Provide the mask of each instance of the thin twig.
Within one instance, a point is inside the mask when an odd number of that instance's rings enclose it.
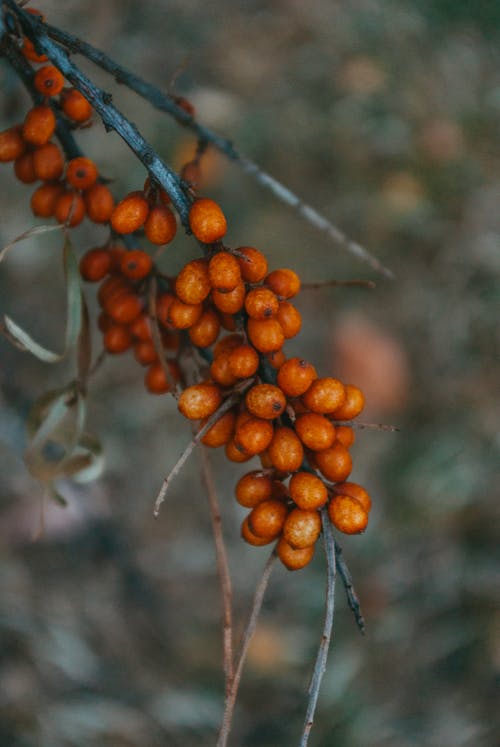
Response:
[[[240,648],[236,664],[234,676],[230,690],[226,697],[225,706],[221,727],[218,737],[217,743],[217,747],[226,747],[228,738],[232,724],[233,714],[244,664],[246,660],[248,649],[256,627],[257,622],[276,556],[274,549],[267,561],[255,590],[251,609],[247,624],[242,637]]]
[[[376,286],[375,282],[371,280],[354,279],[350,280],[332,280],[313,282],[306,282],[301,284],[301,290],[314,290],[329,287],[361,287],[369,289],[374,289]]]
[[[387,424],[371,423],[363,423],[356,421],[335,421],[335,424],[341,426],[348,426],[353,428],[357,430],[363,430],[367,429],[380,431],[387,432],[399,432],[400,428],[396,426]]]
[[[342,549],[339,544],[335,540],[335,554],[338,570],[342,580],[347,596],[349,606],[353,613],[358,627],[363,636],[365,633],[365,622],[361,611],[359,599],[354,589],[352,582],[352,578],[344,558]]]
[[[214,538],[218,576],[220,581],[222,602],[223,632],[223,656],[225,679],[225,690],[227,698],[232,685],[234,674],[233,649],[232,600],[232,593],[230,573],[226,549],[222,529],[222,520],[211,466],[207,448],[202,445],[201,454],[202,478],[207,492]]]
[[[329,647],[332,633],[334,616],[334,597],[336,573],[336,560],[335,545],[331,525],[326,511],[323,507],[321,514],[325,552],[327,560],[327,578],[326,601],[325,620],[320,644],[309,689],[309,698],[303,730],[299,747],[306,747],[314,720],[315,712],[321,684],[325,670]]]

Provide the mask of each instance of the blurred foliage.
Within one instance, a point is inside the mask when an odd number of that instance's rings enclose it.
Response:
[[[400,433],[358,432],[353,477],[366,485],[375,499],[372,521],[366,535],[342,540],[369,626],[366,638],[360,639],[338,587],[335,636],[310,745],[354,747],[493,747],[498,736],[499,630],[498,520],[499,516],[498,349],[500,198],[498,2],[407,2],[241,2],[74,0],[63,3],[40,3],[50,21],[82,36],[159,85],[172,87],[195,103],[201,120],[230,136],[239,148],[325,213],[396,271],[394,283],[377,279],[376,290],[344,289],[304,292],[299,299],[305,328],[289,348],[364,387],[370,400],[366,420],[398,424]],[[45,390],[66,384],[74,374],[70,362],[49,368],[1,341],[0,482],[1,486],[0,743],[14,747],[118,747],[213,744],[222,706],[220,606],[207,506],[194,462],[181,476],[159,521],[152,521],[152,502],[163,475],[190,437],[171,401],[146,396],[136,364],[128,360],[106,362],[91,386],[88,419],[91,430],[102,438],[109,467],[95,485],[58,484],[69,507],[45,506],[44,530],[39,537],[41,490],[23,467],[24,421],[31,405]],[[295,744],[302,725],[308,680],[321,629],[324,599],[324,561],[319,551],[311,568],[297,574],[275,570],[242,685],[231,743],[268,747]],[[370,271],[335,247],[216,154],[205,164],[206,192],[221,200],[230,223],[229,242],[263,247],[273,265],[298,267],[304,279],[371,277]],[[56,350],[64,332],[64,279],[59,260],[60,238],[49,235],[15,248],[0,272],[1,310]],[[245,613],[267,552],[244,546],[238,536],[242,512],[231,496],[241,470],[213,454],[240,620]],[[194,151],[193,139],[126,90],[104,83],[164,157],[179,165]],[[121,194],[142,184],[144,174],[119,141],[96,126],[81,134],[80,142]],[[27,187],[14,182],[8,167],[2,167],[1,245],[31,226]],[[21,119],[28,100],[12,73],[1,64],[1,128]],[[163,256],[165,269],[173,273],[194,249],[182,236]],[[74,243],[82,252],[105,236],[86,226],[75,231]],[[92,288],[88,294],[92,314],[96,311]]]

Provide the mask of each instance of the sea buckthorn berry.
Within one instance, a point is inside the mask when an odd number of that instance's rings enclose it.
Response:
[[[235,429],[239,428],[243,424],[254,417],[248,410],[243,408],[237,414],[235,425]]]
[[[68,161],[66,172],[66,179],[69,184],[78,189],[84,190],[90,188],[97,181],[98,173],[97,167],[91,159],[84,157],[77,157]]]
[[[280,427],[275,430],[274,435],[268,450],[273,466],[281,472],[296,472],[300,467],[304,457],[303,447],[299,439],[293,430],[287,427]]]
[[[132,343],[132,336],[128,327],[118,324],[110,325],[103,336],[103,343],[107,352],[113,354],[119,354],[124,352],[129,349]]]
[[[254,507],[248,516],[248,522],[250,530],[259,537],[272,539],[276,537],[281,533],[288,511],[286,504],[282,500],[270,499],[261,502]]]
[[[272,317],[278,312],[279,306],[279,302],[275,294],[270,290],[263,287],[259,287],[248,292],[245,299],[245,308],[249,316],[255,319],[268,319]]]
[[[82,197],[78,192],[70,191],[65,191],[57,200],[55,207],[54,215],[58,222],[73,227],[79,225],[85,216],[85,205]]]
[[[297,397],[303,394],[307,391],[313,381],[317,378],[317,374],[313,365],[304,359],[296,357],[288,360],[282,365],[278,372],[277,381],[278,385],[287,396],[293,397]]]
[[[274,537],[267,538],[259,537],[251,531],[248,521],[248,517],[242,522],[241,529],[241,537],[249,544],[256,546],[263,546],[268,544],[273,541]]]
[[[330,447],[335,440],[336,430],[330,421],[324,416],[317,413],[304,413],[297,417],[294,424],[296,432],[303,444],[309,449],[316,451],[321,451]]]
[[[161,293],[156,300],[156,316],[159,322],[167,329],[173,329],[173,325],[169,320],[170,307],[175,299],[174,295],[170,293]]]
[[[188,329],[196,323],[200,318],[204,309],[201,304],[186,304],[175,297],[170,306],[168,313],[168,320],[173,327],[177,329]]]
[[[284,566],[289,570],[298,570],[309,564],[314,556],[315,548],[314,544],[304,548],[299,549],[293,548],[282,536],[277,545],[277,554]]]
[[[150,209],[149,214],[144,224],[145,235],[148,240],[156,245],[162,245],[170,243],[176,235],[177,229],[177,224],[175,216],[171,209],[167,205],[161,204],[155,206]]]
[[[189,329],[188,333],[192,343],[196,346],[203,348],[211,346],[216,340],[220,331],[220,322],[217,313],[211,308],[204,310],[199,320],[193,325]]]
[[[212,243],[218,241],[225,235],[227,228],[227,224],[226,219],[220,207],[217,203],[209,199],[203,198],[195,201],[190,208],[189,217],[189,221],[192,232],[198,240],[204,243]]]
[[[248,508],[252,508],[265,500],[271,499],[272,489],[272,481],[268,476],[264,475],[258,471],[252,471],[242,476],[238,482],[235,489],[235,494],[237,502],[241,505]]]
[[[253,458],[253,455],[248,453],[244,452],[236,446],[233,437],[225,444],[225,455],[228,460],[238,463],[243,463]]]
[[[7,162],[16,160],[23,154],[26,148],[26,145],[21,134],[21,128],[16,126],[0,132],[0,162]]]
[[[347,449],[340,442],[335,441],[333,445],[327,449],[321,451],[315,452],[314,457],[317,466],[326,479],[335,482],[344,482],[351,472],[352,468],[352,459]]]
[[[300,291],[300,278],[293,270],[285,268],[273,271],[266,276],[264,283],[268,287],[278,296],[282,299],[288,299],[294,297]]]
[[[238,261],[242,278],[247,282],[252,283],[258,283],[266,276],[268,268],[267,260],[263,254],[258,250],[252,247],[239,247],[236,251],[242,256],[238,256]]]
[[[329,377],[315,379],[302,398],[303,403],[309,410],[319,413],[332,413],[344,403],[346,396],[345,386],[339,380]]]
[[[336,420],[350,420],[358,416],[364,408],[365,400],[363,393],[358,387],[349,384],[344,386],[346,395],[345,400],[333,413],[333,418]]]
[[[34,183],[37,179],[37,176],[34,170],[33,161],[33,153],[30,151],[19,156],[14,163],[14,172],[17,179],[26,184]]]
[[[153,362],[146,372],[144,382],[148,391],[154,394],[163,394],[170,391],[171,387],[161,362]],[[177,379],[177,373],[170,361],[167,364],[174,380]]]
[[[111,246],[107,248],[111,259],[110,274],[122,275],[121,266],[122,261],[124,256],[126,255],[127,251],[123,246]]]
[[[321,479],[315,475],[308,472],[300,471],[294,474],[290,481],[289,488],[290,496],[300,509],[314,510],[319,508],[325,504],[328,498],[328,493],[326,487]]]
[[[204,259],[197,259],[189,262],[184,266],[177,276],[175,284],[175,291],[180,300],[189,304],[198,304],[203,302],[207,297],[211,289],[208,272],[207,264]]]
[[[286,398],[280,388],[271,384],[263,383],[254,386],[247,392],[245,400],[246,407],[251,414],[260,418],[271,420],[281,415],[285,409],[286,405]]]
[[[215,357],[210,367],[210,375],[219,385],[226,387],[231,387],[236,383],[237,379],[231,372],[229,364],[229,353],[226,352],[219,356]]]
[[[79,264],[80,273],[83,279],[89,282],[96,282],[102,280],[109,272],[111,265],[111,258],[109,253],[106,249],[98,248],[94,248],[86,252],[82,257]]]
[[[217,448],[226,444],[231,438],[233,433],[236,417],[234,411],[230,411],[223,414],[211,427],[202,438],[201,441],[204,445],[213,448]],[[207,419],[203,419],[199,427],[203,427],[207,421]]]
[[[285,338],[288,339],[295,337],[300,332],[302,324],[302,318],[300,312],[289,301],[280,301],[277,315],[277,319],[282,327]]]
[[[236,378],[241,379],[247,378],[253,376],[256,372],[259,366],[259,357],[254,348],[248,345],[242,345],[233,349],[229,354],[229,367],[231,372]]]
[[[123,257],[121,263],[121,271],[124,276],[132,280],[140,280],[146,277],[150,273],[153,266],[153,259],[144,251],[137,249],[126,252]]]
[[[222,293],[232,291],[235,287],[241,283],[241,276],[240,267],[237,259],[231,254],[225,251],[221,251],[214,255],[209,261],[208,268],[209,281],[212,288]]]
[[[48,142],[54,133],[56,126],[56,118],[51,107],[46,105],[38,105],[29,110],[25,118],[22,130],[22,136],[25,141],[33,145],[40,146]]]
[[[355,436],[354,429],[348,426],[337,425],[335,428],[335,436],[337,440],[341,443],[347,448],[351,447],[355,441]]]
[[[158,361],[158,355],[152,341],[142,341],[142,340],[135,343],[134,348],[134,358],[142,365],[150,365]]]
[[[35,74],[33,81],[34,86],[38,92],[46,96],[54,96],[60,93],[64,86],[64,77],[60,71],[54,66],[49,64],[42,67]]]
[[[44,184],[37,188],[32,195],[31,200],[31,209],[35,216],[46,218],[54,216],[57,202],[64,192],[64,187],[59,184]]]
[[[253,346],[262,353],[271,353],[281,349],[285,341],[283,331],[279,323],[276,319],[266,319],[262,320],[249,318],[247,325],[247,330],[249,338]]]
[[[51,181],[59,179],[63,172],[64,166],[64,157],[59,147],[55,143],[49,142],[33,151],[33,168],[37,178],[43,181]]]
[[[113,229],[118,233],[126,234],[134,232],[143,226],[147,218],[149,211],[149,205],[142,192],[136,191],[130,193],[116,205],[111,215],[110,221]]]
[[[222,312],[228,314],[235,314],[243,308],[246,290],[244,285],[241,281],[232,291],[222,293],[216,289],[212,290],[212,300],[215,306]]]
[[[80,123],[85,122],[92,116],[92,106],[82,94],[77,90],[73,88],[62,91],[60,98],[60,103],[62,110],[67,117],[73,121]]]
[[[366,490],[359,484],[352,482],[345,482],[335,485],[335,492],[340,495],[346,495],[359,501],[359,502],[367,513],[370,513],[372,502],[370,496]]]
[[[295,508],[288,514],[283,527],[283,537],[293,548],[300,549],[313,545],[317,540],[321,531],[321,521],[319,513],[315,510],[308,510],[299,508]]]
[[[210,383],[200,383],[186,388],[182,393],[178,402],[178,407],[180,411],[186,418],[196,420],[202,419],[208,417],[217,410],[221,403],[222,397],[219,387]]]
[[[98,301],[101,307],[105,307],[107,303],[111,298],[124,293],[129,293],[133,290],[130,284],[121,276],[114,276],[108,278],[100,285],[97,296]]]
[[[24,57],[29,60],[36,63],[42,63],[48,61],[48,57],[44,54],[39,54],[36,50],[34,45],[28,37],[23,37],[23,45],[21,51]],[[25,9],[29,12],[30,9]]]
[[[348,534],[355,534],[363,532],[366,528],[368,523],[368,514],[359,501],[356,499],[347,495],[335,495],[330,501],[328,508],[328,512],[330,520],[334,526],[342,532]]]
[[[282,349],[266,354],[266,358],[272,367],[277,370],[283,365],[286,360],[286,357]]]
[[[97,183],[84,192],[84,199],[89,219],[95,223],[99,224],[108,222],[114,209],[115,205],[114,199],[108,187],[103,184]]]
[[[214,356],[216,357],[220,355],[225,352],[228,352],[243,344],[244,339],[242,334],[238,333],[233,333],[222,338],[218,341],[214,348]]]
[[[244,423],[236,428],[234,436],[235,445],[247,453],[255,455],[261,453],[267,449],[272,439],[274,431],[272,424],[269,421],[258,418],[251,418]]]
[[[120,324],[130,324],[138,317],[142,310],[143,306],[143,302],[139,296],[131,292],[115,294],[105,303],[105,311],[113,320]]]

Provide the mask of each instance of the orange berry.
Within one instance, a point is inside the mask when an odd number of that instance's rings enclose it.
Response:
[[[175,215],[167,205],[161,204],[155,206],[150,209],[149,214],[144,224],[144,228],[146,237],[149,241],[157,245],[162,245],[170,243],[176,235],[177,229],[177,225]]]
[[[230,314],[225,313],[218,311],[218,315],[220,320],[221,326],[226,330],[233,332],[237,329],[236,319]]]
[[[294,474],[290,481],[289,488],[290,496],[300,509],[314,510],[319,508],[325,504],[328,498],[328,493],[326,487],[321,479],[315,475],[309,472],[299,471]]]
[[[214,255],[210,260],[208,267],[209,282],[212,288],[222,293],[226,293],[235,289],[241,282],[241,276],[240,267],[238,261],[233,255],[226,251],[221,251]]]
[[[185,304],[177,298],[174,298],[170,305],[168,313],[168,322],[176,329],[188,329],[196,323],[200,318],[204,309],[201,304]]]
[[[143,226],[147,218],[149,211],[149,205],[142,192],[136,191],[130,193],[116,205],[111,215],[110,221],[113,229],[118,233],[126,234],[134,232]]]
[[[252,459],[253,455],[248,454],[237,447],[232,437],[225,445],[225,455],[228,460],[238,463],[242,463]]]
[[[245,308],[249,316],[255,319],[268,319],[272,317],[278,312],[279,306],[279,302],[276,295],[270,290],[263,287],[259,287],[248,292],[245,299]]]
[[[294,548],[282,537],[279,541],[276,548],[277,554],[283,564],[289,571],[298,570],[309,564],[314,556],[315,546],[314,544],[304,548]]]
[[[251,531],[256,535],[263,538],[274,539],[281,533],[288,511],[286,504],[282,500],[270,499],[259,503],[253,508],[248,517],[248,524]]]
[[[346,426],[337,425],[335,428],[335,436],[338,441],[343,444],[346,448],[350,448],[355,441],[355,434],[353,428]]]
[[[156,300],[156,316],[159,322],[167,329],[173,329],[173,326],[169,319],[170,308],[176,296],[170,293],[161,293]]]
[[[335,441],[333,445],[327,449],[321,451],[315,452],[314,457],[317,466],[325,477],[332,482],[342,482],[348,477],[352,470],[352,459],[347,449],[340,442]]]
[[[287,427],[278,427],[275,431],[268,452],[273,465],[277,469],[282,472],[294,472],[298,470],[302,464],[304,456],[303,448],[299,439],[293,430]]]
[[[251,414],[257,417],[269,420],[279,417],[283,412],[286,406],[286,399],[280,388],[271,384],[264,383],[253,386],[246,394],[245,403],[248,410]]]
[[[84,157],[77,157],[68,161],[66,172],[66,178],[67,182],[77,189],[85,190],[93,186],[97,179],[98,175],[98,171],[96,165],[91,159]]]
[[[85,216],[85,205],[82,197],[78,192],[70,191],[65,191],[57,200],[55,207],[54,214],[58,222],[73,227],[79,225]]]
[[[47,218],[53,216],[55,212],[57,202],[64,192],[64,187],[60,184],[44,184],[36,189],[33,193],[31,199],[31,209],[35,216]]]
[[[95,223],[106,223],[110,220],[115,204],[114,199],[108,187],[103,184],[96,183],[83,193],[84,199],[89,219]]]
[[[214,356],[216,357],[220,355],[225,352],[228,352],[243,344],[244,338],[240,333],[233,333],[222,338],[218,341],[214,349]]]
[[[248,508],[252,508],[265,500],[271,499],[272,487],[272,482],[270,478],[257,471],[253,471],[247,473],[241,477],[236,486],[235,491],[236,499],[240,505]]]
[[[59,179],[63,172],[64,166],[64,157],[62,151],[55,143],[49,142],[34,150],[32,155],[33,161],[33,169],[37,178],[43,181],[51,181]]]
[[[252,376],[256,373],[259,366],[259,357],[254,348],[248,345],[242,345],[233,349],[229,354],[229,368],[232,374],[237,378],[245,379]]]
[[[266,358],[271,366],[275,369],[279,369],[283,365],[286,360],[286,357],[282,349],[266,354]]]
[[[119,354],[128,350],[132,343],[132,336],[128,327],[118,324],[111,324],[105,332],[103,338],[103,343],[107,352],[113,354]]]
[[[19,126],[15,126],[0,132],[0,162],[7,162],[16,160],[23,154],[26,148],[26,145],[21,134],[21,129]]]
[[[99,304],[103,307],[114,297],[125,293],[129,293],[133,291],[131,285],[121,276],[113,276],[115,277],[110,277],[103,281],[99,288],[97,297]]]
[[[188,333],[192,343],[196,346],[204,348],[212,345],[216,340],[220,331],[220,322],[217,313],[212,309],[206,309],[196,323],[190,327]]]
[[[368,514],[361,504],[358,500],[347,495],[334,495],[330,501],[328,508],[328,512],[330,520],[334,526],[342,532],[348,534],[355,534],[363,532],[366,528],[368,523]]]
[[[232,291],[222,293],[216,289],[212,290],[212,300],[214,304],[221,312],[229,314],[235,314],[243,308],[246,290],[243,282],[240,282]]]
[[[259,351],[263,353],[271,353],[281,349],[285,341],[283,331],[279,323],[276,319],[258,319],[248,318],[247,329],[249,338],[253,346]]]
[[[151,323],[148,314],[144,312],[139,315],[130,326],[131,331],[135,338],[141,341],[152,341],[152,336]]]
[[[208,417],[217,410],[221,403],[222,397],[220,389],[217,385],[209,383],[200,383],[186,388],[182,393],[178,402],[178,408],[183,415],[189,419],[198,420]]]
[[[203,444],[212,448],[217,448],[226,444],[231,438],[233,433],[236,417],[233,411],[230,411],[223,414],[211,427],[202,438],[201,441]],[[203,427],[207,421],[207,417],[200,423],[200,427]]]
[[[142,365],[150,365],[158,361],[158,355],[152,341],[140,340],[135,343],[134,348],[134,358]]]
[[[62,110],[67,117],[72,120],[79,123],[85,122],[92,116],[92,106],[82,94],[77,90],[72,88],[61,92],[60,103]]]
[[[344,401],[333,413],[333,418],[336,420],[350,420],[358,416],[364,408],[365,400],[363,393],[358,387],[349,384],[345,386],[345,392],[346,396]]]
[[[192,232],[198,240],[204,243],[212,243],[218,241],[225,235],[227,228],[227,224],[226,219],[221,209],[217,203],[209,199],[203,198],[195,201],[190,208],[189,217],[189,221]]]
[[[83,279],[89,282],[96,282],[102,280],[109,272],[111,265],[111,257],[107,249],[95,248],[86,252],[82,257],[79,264],[80,273]]]
[[[268,269],[267,261],[262,253],[258,250],[252,247],[239,247],[236,251],[244,257],[239,256],[238,261],[242,278],[247,282],[252,283],[258,283],[265,277]]]
[[[330,447],[335,440],[336,430],[330,421],[322,415],[315,413],[305,413],[296,418],[294,426],[297,434],[304,445],[308,448],[315,451],[321,451]]]
[[[263,546],[268,544],[273,541],[274,537],[266,538],[259,537],[253,533],[249,526],[248,517],[242,522],[241,529],[241,537],[249,544],[256,546]]]
[[[34,170],[33,161],[33,153],[30,151],[19,156],[14,163],[14,172],[17,179],[26,184],[34,183],[37,179],[37,176]]]
[[[125,252],[125,253],[121,261],[121,271],[124,276],[132,280],[140,280],[146,277],[150,273],[153,266],[153,260],[146,252],[138,249]]]
[[[48,142],[54,133],[56,126],[56,118],[51,107],[46,105],[38,105],[29,110],[25,118],[22,130],[22,135],[25,141],[37,146],[43,145]]]
[[[206,299],[211,289],[208,273],[207,262],[203,259],[197,259],[189,262],[184,266],[177,276],[175,284],[175,291],[180,300],[188,304],[200,304]]]
[[[284,268],[276,270],[268,274],[264,281],[266,286],[270,288],[274,293],[282,299],[286,299],[296,296],[300,289],[300,278],[293,270]]]
[[[319,413],[332,413],[344,403],[346,396],[345,386],[339,380],[329,377],[315,379],[302,397],[303,404],[310,410]]]
[[[277,319],[281,326],[286,340],[295,337],[300,332],[302,324],[302,317],[298,310],[289,301],[280,301],[277,315]]]
[[[267,449],[272,439],[274,431],[272,424],[269,421],[258,418],[251,418],[236,428],[234,438],[235,445],[247,453],[253,455],[261,453]]]
[[[23,45],[21,51],[25,58],[33,62],[38,63],[42,63],[48,61],[48,57],[44,54],[39,54],[36,50],[34,44],[27,37],[23,37]],[[28,13],[30,9],[26,9]]]
[[[219,356],[215,357],[210,367],[210,375],[219,385],[226,387],[231,387],[236,383],[237,379],[231,372],[229,364],[229,353],[226,352]]]
[[[321,521],[319,513],[315,510],[311,510],[295,508],[288,514],[283,527],[283,537],[294,549],[302,549],[314,544],[317,540],[321,532]]]
[[[372,502],[370,496],[366,490],[361,486],[353,482],[345,482],[335,485],[335,492],[340,495],[346,495],[359,501],[359,502],[367,513],[370,513]]]
[[[147,389],[150,393],[157,394],[163,394],[169,392],[171,388],[168,380],[162,365],[160,362],[154,362],[149,368],[146,373],[144,381]],[[177,372],[170,360],[167,364],[174,379],[178,378]]]
[[[278,385],[287,396],[293,397],[297,397],[303,394],[307,391],[313,381],[317,378],[317,374],[313,365],[304,359],[296,357],[288,360],[282,365],[278,372],[277,381]]]
[[[35,89],[40,93],[46,96],[54,96],[60,93],[64,86],[64,77],[60,71],[54,66],[49,64],[42,67],[37,71],[34,77],[33,82]]]
[[[140,297],[132,292],[117,293],[106,301],[105,308],[106,313],[116,322],[120,324],[130,324],[138,317],[141,312],[143,307],[143,303]]]

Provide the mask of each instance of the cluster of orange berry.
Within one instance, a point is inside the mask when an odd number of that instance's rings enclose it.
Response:
[[[364,488],[348,480],[353,465],[349,450],[356,435],[348,423],[364,409],[363,392],[332,377],[319,378],[312,363],[298,357],[286,358],[283,344],[301,330],[301,315],[291,301],[300,290],[300,277],[291,269],[268,270],[267,259],[257,248],[244,246],[231,250],[222,243],[228,227],[220,205],[207,198],[194,199],[200,170],[197,159],[186,164],[181,175],[190,204],[189,223],[192,232],[203,248],[203,257],[188,262],[174,279],[160,274],[149,253],[139,248],[128,249],[111,239],[107,245],[87,251],[80,260],[80,273],[85,281],[100,283],[97,296],[102,310],[98,320],[106,352],[117,355],[132,348],[137,362],[146,367],[145,384],[150,393],[164,394],[184,378],[177,357],[179,348],[188,344],[201,349],[210,366],[205,380],[183,389],[178,401],[179,412],[206,430],[200,441],[211,447],[224,447],[228,460],[241,463],[259,455],[262,469],[245,473],[236,486],[236,500],[251,511],[242,523],[241,536],[251,544],[260,546],[277,540],[277,554],[288,569],[300,569],[309,563],[322,528],[320,510],[326,509],[333,526],[350,535],[365,530],[372,501]],[[174,239],[178,225],[166,192],[149,176],[142,190],[132,192],[116,204],[92,160],[79,156],[67,161],[58,145],[51,141],[56,129],[56,112],[74,127],[88,124],[93,109],[77,89],[65,89],[62,73],[37,52],[31,42],[24,38],[22,52],[31,61],[42,66],[34,73],[33,84],[46,101],[30,110],[23,123],[0,133],[0,162],[13,161],[16,176],[25,183],[42,181],[30,200],[34,215],[54,218],[69,227],[78,225],[86,215],[94,222],[109,225],[115,235],[142,235],[155,246],[166,245]],[[151,313],[156,315],[160,339],[155,339]],[[153,278],[157,289],[153,306],[150,298]],[[235,399],[232,407],[223,406],[228,397]],[[230,333],[219,339],[222,328]]]

